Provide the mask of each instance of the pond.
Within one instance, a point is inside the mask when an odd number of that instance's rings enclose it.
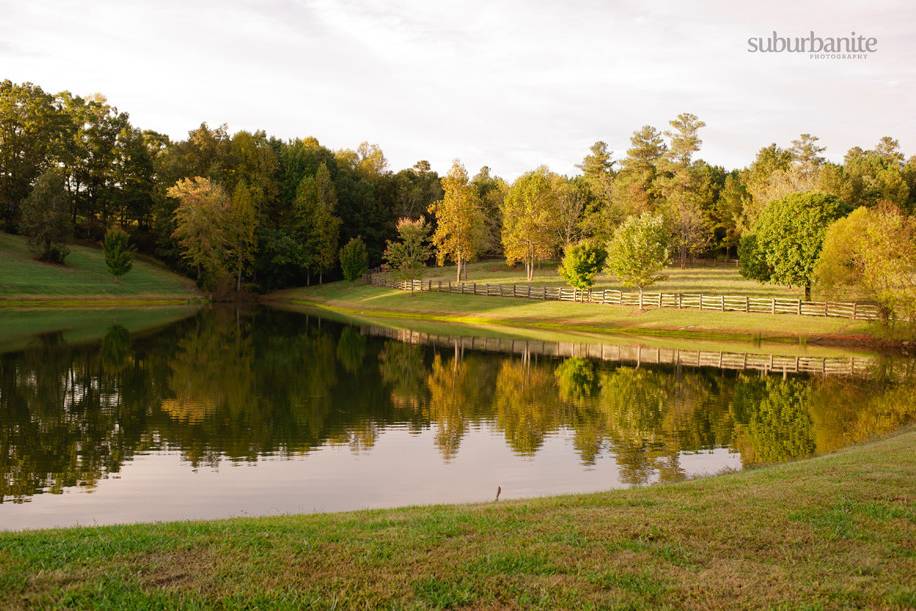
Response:
[[[247,312],[213,307],[141,332],[116,323],[94,339],[72,340],[62,331],[44,332],[7,348],[0,358],[0,528],[7,529],[345,510],[417,504],[490,501],[544,495],[595,491],[710,475],[829,452],[900,427],[916,414],[916,369],[912,361],[857,354],[819,357],[707,351],[643,345],[633,338],[616,344],[524,338],[442,329],[419,331],[388,323],[358,323],[311,313],[258,308]]]

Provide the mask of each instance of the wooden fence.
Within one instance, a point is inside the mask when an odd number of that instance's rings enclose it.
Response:
[[[819,301],[807,301],[799,299],[699,294],[691,293],[651,293],[627,292],[611,289],[579,290],[573,288],[524,285],[492,284],[465,282],[408,280],[399,282],[376,274],[368,274],[367,279],[370,284],[408,291],[427,291],[505,297],[647,307],[707,310],[711,311],[761,313],[845,318],[856,320],[875,320],[879,318],[879,311],[876,305],[851,302]]]
[[[763,373],[862,376],[868,375],[875,361],[867,357],[832,357],[790,356],[758,353],[709,351],[646,347],[641,345],[626,345],[562,342],[518,339],[438,335],[422,332],[369,325],[362,330],[365,334],[393,339],[406,343],[524,355],[534,354],[557,357],[579,357],[638,365],[660,365],[744,371],[758,371]]]

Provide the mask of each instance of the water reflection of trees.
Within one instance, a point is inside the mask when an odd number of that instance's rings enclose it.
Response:
[[[57,335],[41,336],[24,352],[0,355],[0,499],[23,498],[40,490],[58,491],[74,485],[92,486],[139,452],[176,447],[193,466],[215,464],[220,460],[253,460],[267,454],[301,454],[327,444],[343,444],[358,452],[373,447],[383,427],[396,423],[416,432],[432,424],[434,443],[445,460],[455,458],[468,431],[485,423],[504,437],[511,450],[526,456],[537,454],[549,436],[568,430],[581,461],[591,465],[605,452],[613,455],[624,481],[676,480],[684,477],[683,454],[728,446],[739,453],[745,465],[794,459],[833,450],[896,428],[914,416],[916,393],[912,380],[821,378],[782,378],[704,370],[651,369],[610,365],[586,359],[504,355],[427,347],[364,336],[357,329],[297,315],[262,310],[248,315],[216,309],[148,337],[133,338],[122,328],[115,326],[98,346],[69,346]]]

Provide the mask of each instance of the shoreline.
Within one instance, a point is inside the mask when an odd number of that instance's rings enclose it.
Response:
[[[392,605],[520,605],[539,600],[541,605],[622,604],[656,606],[777,606],[781,603],[820,605],[908,606],[916,595],[907,578],[914,560],[907,553],[914,531],[912,496],[916,491],[916,432],[911,425],[893,434],[818,457],[686,481],[602,492],[472,504],[417,506],[344,512],[0,532],[0,561],[6,575],[0,579],[0,603],[7,605],[203,605],[356,605],[369,600]],[[829,571],[822,564],[825,556],[834,558]]]
[[[786,321],[792,314],[762,314],[726,313],[729,325],[717,321],[717,313],[654,309],[641,311],[625,306],[561,302],[533,302],[522,298],[469,296],[446,293],[403,293],[394,290],[358,285],[320,293],[313,289],[293,289],[264,295],[259,302],[266,305],[308,306],[346,315],[498,327],[582,332],[607,335],[754,343],[762,342],[789,345],[803,345],[872,350],[906,355],[913,351],[913,340],[879,336],[872,332],[876,324],[848,320],[841,331],[822,330],[824,319]],[[476,299],[488,302],[502,302],[506,308],[466,308],[467,299]],[[781,328],[793,325],[803,327],[810,322],[811,332],[797,333]],[[384,305],[373,304],[379,296],[388,299]],[[757,328],[743,329],[740,324],[743,320]],[[545,312],[539,317],[532,312],[538,307]],[[651,323],[642,323],[639,319],[653,317]],[[515,307],[524,311],[517,314],[510,311]],[[431,302],[427,307],[419,301]],[[838,322],[828,318],[827,324]]]

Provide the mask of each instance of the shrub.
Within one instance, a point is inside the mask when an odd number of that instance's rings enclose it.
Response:
[[[572,286],[579,289],[587,289],[593,286],[595,277],[603,268],[607,259],[607,251],[599,245],[588,241],[585,241],[571,245],[566,248],[565,253],[558,271],[563,278]]]
[[[129,239],[127,233],[119,227],[113,226],[106,232],[103,243],[106,264],[110,272],[115,278],[119,278],[131,270],[133,257],[133,251],[129,245]]]

